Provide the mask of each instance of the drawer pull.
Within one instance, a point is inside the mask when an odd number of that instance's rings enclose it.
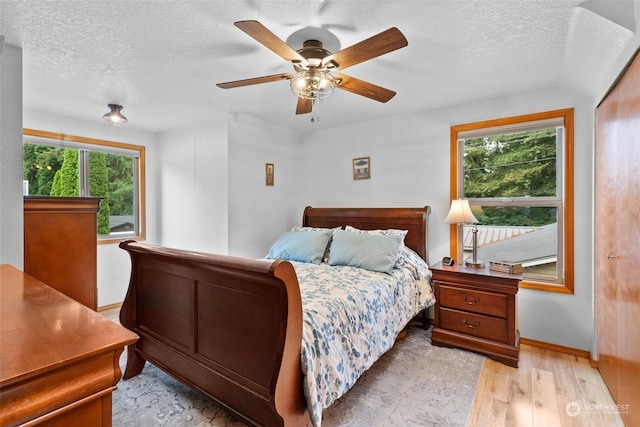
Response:
[[[480,322],[478,321],[474,321],[473,323],[469,323],[467,319],[465,318],[463,318],[463,323],[467,328],[474,329],[480,326]]]
[[[468,298],[466,294],[464,294],[463,293],[462,298],[467,304],[471,305],[475,305],[479,303],[480,299],[480,298],[476,296],[472,300]]]

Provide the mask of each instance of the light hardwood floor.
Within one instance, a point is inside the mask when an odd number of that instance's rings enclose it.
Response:
[[[467,427],[604,427],[625,426],[619,414],[610,410],[616,405],[597,370],[591,367],[587,359],[527,345],[521,345],[519,367],[513,368],[487,358],[483,365]],[[102,314],[119,324],[119,307],[114,307],[107,310],[100,310]],[[569,407],[572,412],[570,416],[566,408],[571,403]]]
[[[603,427],[624,426],[622,419],[615,410],[615,404],[598,371],[591,367],[588,359],[526,345],[521,345],[519,367],[511,368],[490,359],[485,360],[477,388],[474,402],[467,427],[548,427],[563,426],[580,427],[584,426]]]

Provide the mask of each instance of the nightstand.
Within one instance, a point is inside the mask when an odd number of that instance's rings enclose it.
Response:
[[[431,267],[436,299],[432,344],[444,346],[458,347],[484,354],[509,366],[517,367],[519,358],[519,333],[517,325],[517,299],[518,285],[522,278],[521,274],[515,275],[491,271],[486,267],[481,269],[464,267],[459,265],[444,266],[440,263]]]

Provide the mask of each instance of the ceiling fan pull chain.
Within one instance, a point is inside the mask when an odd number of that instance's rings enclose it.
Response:
[[[312,112],[311,123],[315,123],[320,121],[320,99],[318,96],[314,96],[312,100]]]

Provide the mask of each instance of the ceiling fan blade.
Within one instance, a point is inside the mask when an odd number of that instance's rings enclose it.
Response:
[[[334,76],[340,81],[337,87],[344,90],[384,103],[388,101],[396,95],[396,92],[346,75],[339,73]]]
[[[234,25],[284,59],[289,62],[307,64],[307,60],[259,22],[254,20],[248,20],[235,22]]]
[[[233,88],[251,85],[271,82],[288,79],[292,78],[292,74],[288,73],[282,73],[260,77],[233,81],[215,84],[219,87],[225,89]]]
[[[312,99],[298,97],[297,105],[296,110],[296,114],[304,114],[312,112]]]
[[[395,26],[378,34],[323,58],[322,65],[326,65],[332,62],[337,64],[338,68],[343,69],[393,51],[408,45],[408,42],[403,34]]]

